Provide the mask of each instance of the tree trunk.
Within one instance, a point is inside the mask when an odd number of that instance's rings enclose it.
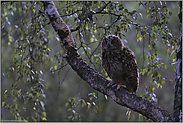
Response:
[[[84,80],[93,88],[104,94],[109,96],[118,104],[129,108],[141,114],[154,121],[164,121],[169,122],[167,121],[172,121],[172,118],[167,111],[161,108],[154,103],[148,100],[138,96],[134,94],[129,93],[129,92],[122,88],[121,88],[117,91],[116,92],[114,88],[106,88],[106,87],[109,82],[110,81],[106,79],[96,71],[89,66],[81,57],[78,52],[72,37],[70,29],[67,26],[60,16],[53,2],[51,2],[45,1],[47,2],[43,2],[43,5],[46,13],[54,29],[58,34],[65,48],[66,52],[66,59],[68,63],[77,74]]]
[[[179,46],[177,52],[177,58],[176,73],[177,74],[175,86],[174,97],[174,121],[178,122],[182,122],[182,1],[180,1],[179,4],[180,8],[180,12],[178,16],[179,16],[180,24],[180,37]]]

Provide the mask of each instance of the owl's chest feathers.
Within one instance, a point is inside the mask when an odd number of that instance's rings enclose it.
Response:
[[[107,51],[109,52],[104,52],[102,53],[102,57],[103,61],[102,64],[107,73],[110,75],[110,73],[114,73],[111,75],[118,75],[119,73],[122,74],[123,69],[121,68],[123,68],[122,64],[123,66],[123,61],[121,57],[122,57],[120,52],[119,51],[115,52]],[[113,76],[110,76],[110,78],[113,78]],[[120,74],[119,76],[121,76]]]

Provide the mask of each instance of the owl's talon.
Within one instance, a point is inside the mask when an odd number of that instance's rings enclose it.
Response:
[[[107,84],[106,88],[113,84],[112,80]]]
[[[108,83],[106,87],[109,87],[111,84],[112,83]]]
[[[120,87],[126,88],[126,85],[120,85]]]
[[[116,89],[119,90],[120,86],[118,85]]]
[[[121,88],[120,87],[126,88],[126,86],[124,85],[118,85],[115,91],[117,91]]]
[[[115,84],[112,86],[113,88],[117,86],[117,84]]]

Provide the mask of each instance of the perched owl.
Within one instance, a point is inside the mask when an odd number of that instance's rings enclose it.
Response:
[[[124,87],[127,90],[132,93],[134,92],[136,93],[139,83],[139,75],[137,67],[137,63],[135,57],[134,52],[128,48],[124,46],[122,40],[117,36],[113,35],[109,35],[103,38],[101,46],[102,61],[102,65],[108,74],[108,75],[112,80],[108,85],[108,86],[112,84],[114,88],[115,87],[117,86],[117,91],[120,87]]]

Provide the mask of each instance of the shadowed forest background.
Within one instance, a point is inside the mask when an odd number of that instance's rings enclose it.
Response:
[[[1,110],[1,120],[8,120],[49,121],[149,121],[148,119],[137,113],[125,107],[118,105],[110,98],[92,88],[76,74],[68,64],[64,58],[64,48],[58,36],[49,22],[46,16],[41,2],[1,2],[1,101],[2,105]],[[139,81],[140,83],[137,95],[152,101],[162,108],[166,110],[173,116],[174,94],[174,89],[176,74],[176,54],[177,44],[180,33],[180,25],[178,15],[180,10],[178,2],[117,2],[113,2],[108,4],[104,11],[111,13],[119,14],[124,11],[124,18],[125,22],[116,20],[117,16],[110,14],[100,13],[93,16],[86,15],[87,12],[94,12],[100,9],[110,1],[100,2],[64,2],[54,2],[61,16],[72,32],[73,37],[79,52],[83,59],[94,69],[107,78],[108,77],[101,65],[100,43],[103,36],[113,34],[121,37],[125,46],[129,47],[135,54],[140,75]],[[134,25],[134,23],[150,26],[149,30],[153,30],[154,34],[148,33],[148,29],[145,27],[139,31]],[[169,29],[165,35],[158,36],[159,30],[157,26],[161,27],[162,25]]]

